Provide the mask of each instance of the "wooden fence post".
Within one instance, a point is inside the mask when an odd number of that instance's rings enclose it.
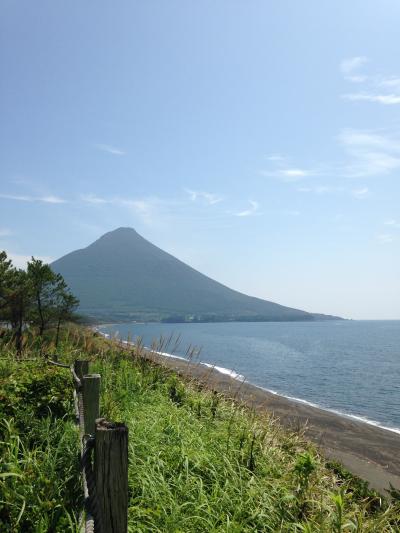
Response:
[[[82,385],[83,407],[84,421],[84,433],[94,435],[95,429],[95,421],[100,415],[99,411],[100,409],[99,402],[100,404],[100,384],[101,378],[100,374],[90,374],[84,375],[81,379]]]
[[[96,420],[94,465],[97,496],[100,509],[103,533],[127,533],[128,494],[128,429],[125,424],[110,422],[101,418]]]
[[[85,360],[75,360],[74,365],[74,369],[77,376],[81,381],[83,377],[83,376],[89,373],[89,361]]]

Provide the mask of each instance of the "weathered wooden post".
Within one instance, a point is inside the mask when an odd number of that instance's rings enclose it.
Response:
[[[89,361],[85,360],[75,360],[73,365],[72,372],[75,387],[74,392],[74,401],[75,407],[76,419],[79,425],[81,434],[84,434],[83,404],[82,385],[83,375],[89,373]]]
[[[125,424],[110,422],[101,418],[96,420],[94,465],[97,496],[100,510],[103,533],[127,533],[128,494],[128,429]]]
[[[89,373],[89,361],[85,360],[75,360],[74,365],[74,370],[77,376],[81,381],[83,377],[83,376]]]
[[[82,387],[84,421],[84,433],[94,435],[95,431],[95,421],[100,417],[100,384],[101,378],[100,374],[90,374],[84,375],[81,379]]]

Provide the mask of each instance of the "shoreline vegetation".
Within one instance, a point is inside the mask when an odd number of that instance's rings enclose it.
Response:
[[[134,315],[130,315],[126,313],[121,313],[121,315],[111,313],[102,317],[100,312],[95,313],[90,309],[81,309],[82,317],[82,323],[95,326],[99,325],[100,320],[102,325],[120,323],[151,323],[170,324],[225,323],[248,322],[307,322],[346,321],[352,319],[343,318],[338,316],[313,313],[308,316],[304,317],[289,318],[285,317],[281,318],[277,317],[270,318],[260,315],[240,316],[232,317],[225,315],[194,315],[190,314],[186,315],[174,315],[162,316],[158,314],[150,314],[138,313]]]
[[[305,436],[317,445],[327,457],[340,462],[351,472],[369,483],[371,487],[384,495],[391,485],[400,491],[400,461],[397,453],[400,448],[400,435],[396,432],[342,415],[270,392],[250,383],[239,381],[235,378],[212,368],[202,368],[198,365],[167,356],[151,353],[151,357],[160,358],[167,367],[188,378],[193,378],[201,380],[210,379],[211,387],[218,392],[238,400],[260,412],[267,411],[279,420],[282,425],[290,430],[302,430]]]
[[[25,331],[22,353],[17,356],[13,342],[7,342],[7,331],[0,340],[0,379],[1,413],[0,530],[12,532],[79,531],[79,516],[82,504],[76,458],[79,442],[73,427],[72,389],[69,372],[46,365],[46,357],[57,355],[60,361],[70,363],[76,359],[90,359],[90,371],[101,373],[101,413],[109,419],[125,422],[129,428],[129,526],[131,531],[186,532],[211,531],[232,533],[257,531],[264,532],[397,532],[400,526],[400,500],[398,492],[392,491],[392,498],[383,498],[364,481],[352,475],[309,440],[308,427],[280,416],[272,398],[258,405],[255,390],[249,398],[250,387],[224,375],[216,375],[212,368],[191,368],[187,361],[163,357],[145,350],[139,345],[132,346],[110,340],[82,326],[62,327],[56,353],[54,331],[48,330],[44,338]]]

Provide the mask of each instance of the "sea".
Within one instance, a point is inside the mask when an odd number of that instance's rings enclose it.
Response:
[[[115,336],[122,340],[133,342],[141,341],[145,346],[168,355],[184,358],[190,357],[238,380],[244,380],[261,388],[297,401],[400,433],[400,321],[349,321],[342,320],[317,322],[219,323],[189,323],[185,324],[129,323],[107,325],[99,327],[99,331],[108,336]]]

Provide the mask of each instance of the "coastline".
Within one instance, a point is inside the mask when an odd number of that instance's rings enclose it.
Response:
[[[211,365],[191,362],[183,358],[149,351],[149,357],[186,378],[194,379],[223,394],[247,405],[261,412],[267,411],[277,418],[283,427],[296,431],[304,429],[305,437],[317,445],[327,459],[338,461],[349,471],[369,483],[370,487],[385,496],[391,485],[400,491],[400,459],[398,452],[400,445],[400,434],[346,415],[342,415],[310,405],[300,400],[290,399],[247,382],[220,371]]]
[[[370,425],[374,427],[392,432],[400,435],[400,426],[396,427],[388,426],[383,423],[363,415],[338,410],[312,402],[303,398],[289,395],[251,382],[243,375],[230,368],[221,367],[214,364],[198,360],[196,363],[209,368],[213,368],[220,373],[226,374],[237,380],[244,381],[270,394],[285,398],[285,399],[324,411],[329,412],[340,417],[343,417]],[[112,340],[125,346],[130,345],[134,346],[136,342],[120,339],[119,337],[103,332],[100,328],[106,326],[113,326],[116,324],[100,324],[91,328],[92,330],[109,340]],[[164,357],[187,361],[186,357],[178,355],[172,352],[161,352],[147,346],[142,347],[150,353],[164,356]]]
[[[400,445],[400,433],[395,429],[381,427],[372,421],[364,421],[355,416],[321,408],[301,399],[287,397],[245,381],[244,377],[228,369],[201,362],[194,362],[182,357],[145,348],[149,358],[176,372],[186,378],[195,380],[260,412],[268,412],[278,419],[281,426],[294,431],[303,430],[305,437],[314,443],[328,460],[338,461],[350,472],[368,482],[371,487],[384,496],[388,496],[387,490],[392,486],[400,491],[400,459],[398,452]],[[113,339],[96,328],[97,332],[126,349],[133,344],[123,340]]]

